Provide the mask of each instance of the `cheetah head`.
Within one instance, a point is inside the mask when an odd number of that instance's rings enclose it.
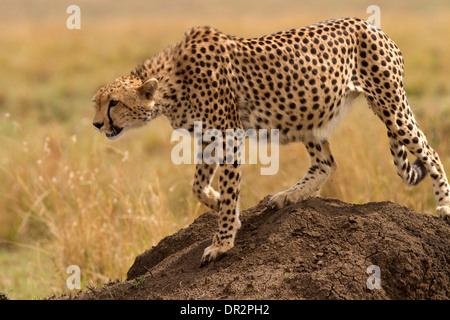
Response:
[[[153,78],[143,82],[131,77],[122,77],[98,90],[93,99],[96,105],[96,113],[94,117],[93,124],[100,132],[105,133],[106,137],[111,140],[116,139],[129,129],[145,126],[161,112],[156,108],[154,100],[158,85],[158,81]]]

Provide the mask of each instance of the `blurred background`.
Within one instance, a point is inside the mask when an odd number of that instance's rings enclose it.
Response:
[[[217,0],[83,1],[31,1],[1,0],[0,5],[0,291],[11,299],[40,299],[52,294],[69,293],[66,284],[68,265],[80,266],[82,288],[96,287],[114,279],[124,279],[136,255],[158,243],[160,239],[189,224],[207,208],[199,204],[191,192],[195,165],[175,165],[170,161],[172,129],[166,119],[158,119],[148,127],[128,133],[117,142],[109,142],[92,127],[93,105],[91,98],[98,88],[131,71],[140,62],[181,39],[186,30],[199,25],[210,25],[228,34],[251,37],[308,25],[332,18],[354,16],[366,19],[372,14],[366,12],[368,5],[380,6],[381,27],[399,46],[405,57],[407,95],[418,122],[431,144],[438,151],[446,169],[450,171],[450,84],[448,76],[450,71],[450,2],[434,0],[392,1],[257,0],[221,1]],[[331,144],[339,169],[322,190],[321,195],[355,203],[389,200],[434,215],[435,205],[429,177],[414,189],[408,189],[397,176],[390,154],[385,128],[361,97],[355,101],[352,110],[330,139]],[[286,189],[299,180],[309,166],[309,158],[301,144],[280,147],[280,171],[274,176],[261,176],[259,165],[245,165],[241,190],[241,211],[254,205],[265,196]],[[66,25],[68,6],[77,4],[81,10],[81,30],[69,30]]]

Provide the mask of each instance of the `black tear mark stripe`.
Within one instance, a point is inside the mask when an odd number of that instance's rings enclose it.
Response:
[[[111,129],[114,134],[117,134],[121,132],[122,128],[118,127],[119,126],[114,125],[113,121],[110,115],[110,111],[114,106],[109,105],[108,108],[107,114],[109,121],[109,122]]]

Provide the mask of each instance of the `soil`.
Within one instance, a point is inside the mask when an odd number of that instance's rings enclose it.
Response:
[[[128,272],[126,281],[112,282],[100,288],[83,291],[57,299],[239,299],[365,299],[450,299],[450,225],[441,219],[424,213],[419,213],[391,202],[371,203],[360,205],[344,203],[335,199],[312,198],[279,210],[270,209],[267,196],[257,206],[241,212],[242,227],[238,232],[235,242],[235,247],[204,267],[200,267],[200,260],[204,249],[209,245],[217,225],[217,212],[207,212],[198,217],[191,225],[164,239],[156,246],[138,256]]]

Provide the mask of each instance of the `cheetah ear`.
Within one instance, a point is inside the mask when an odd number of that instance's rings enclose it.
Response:
[[[159,83],[157,82],[159,81],[154,78],[152,78],[147,80],[138,88],[138,92],[143,95],[145,95],[146,98],[149,99],[153,96],[157,88]]]

